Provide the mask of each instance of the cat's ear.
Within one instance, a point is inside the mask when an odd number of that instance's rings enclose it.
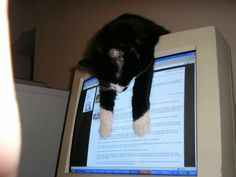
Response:
[[[82,59],[79,63],[79,66],[90,69],[93,69],[95,65],[94,62],[94,60],[93,59],[89,57],[89,58]]]

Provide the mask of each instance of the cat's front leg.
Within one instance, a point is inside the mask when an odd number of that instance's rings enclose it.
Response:
[[[101,139],[102,138],[106,138],[110,135],[112,128],[113,108],[114,109],[116,95],[116,91],[112,90],[109,90],[105,91],[100,91],[100,127],[99,131]]]
[[[151,69],[141,74],[140,76],[136,78],[135,83],[133,89],[133,96],[132,100],[133,114],[133,127],[134,131],[138,136],[142,136],[148,132],[149,131],[150,123],[149,108],[150,110],[150,103],[149,99],[150,95],[152,81],[153,75],[153,66]]]

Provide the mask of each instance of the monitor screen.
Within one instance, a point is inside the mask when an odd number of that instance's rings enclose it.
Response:
[[[131,102],[134,79],[130,84],[127,90],[117,95],[114,111],[113,127],[110,135],[106,140],[99,137],[99,111],[100,107],[99,102],[99,91],[98,80],[94,77],[83,80],[83,84],[77,110],[72,142],[69,167],[70,173],[91,174],[145,174],[149,175],[197,176],[197,160],[196,137],[196,61],[196,51],[187,52],[159,58],[155,59],[153,79],[150,98],[150,109],[151,125],[149,133],[141,137],[133,133],[132,108]]]

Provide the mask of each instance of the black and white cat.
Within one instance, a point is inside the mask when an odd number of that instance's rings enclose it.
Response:
[[[135,81],[133,89],[132,106],[133,118],[133,127],[134,131],[137,135],[142,136],[148,132],[150,123],[149,111],[150,105],[149,99],[153,73],[154,47],[158,41],[160,36],[169,33],[167,30],[149,20],[137,15],[129,14],[125,14],[120,16],[104,26],[96,35],[91,46],[88,57],[79,62],[80,65],[91,69],[92,73],[98,78],[100,86],[100,136],[104,138],[108,137],[112,129],[112,123],[113,111],[115,104],[115,100],[117,93],[124,91],[127,87],[132,79],[135,78]]]

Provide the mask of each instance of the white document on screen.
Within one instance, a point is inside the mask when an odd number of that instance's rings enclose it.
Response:
[[[123,168],[155,168],[184,167],[184,99],[185,77],[185,68],[183,67],[160,71],[154,73],[153,81],[150,99],[151,105],[150,111],[151,123],[150,132],[142,137],[135,135],[132,128],[132,109],[131,102],[133,81],[126,91],[118,94],[115,105],[112,134],[106,139],[101,139],[99,136],[99,121],[96,116],[99,112],[99,103],[96,101],[93,112],[94,117],[92,121],[89,144],[87,163],[87,167],[91,167],[98,168],[102,167]],[[99,93],[97,89],[97,94]]]

